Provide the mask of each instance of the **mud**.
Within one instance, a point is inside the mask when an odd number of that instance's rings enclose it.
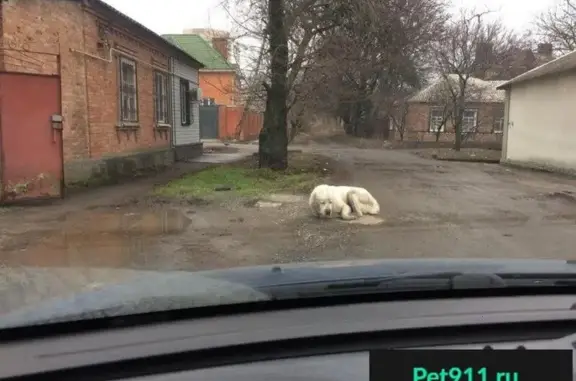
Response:
[[[21,209],[0,213],[0,265],[12,268],[27,266],[46,268],[56,267],[100,269],[104,272],[109,268],[163,270],[195,270],[304,261],[379,258],[440,257],[576,258],[573,248],[576,243],[576,180],[543,173],[505,168],[497,165],[432,161],[404,151],[361,149],[332,145],[309,145],[302,150],[327,155],[343,169],[332,178],[331,183],[366,187],[381,202],[381,219],[351,223],[316,219],[310,216],[304,195],[275,195],[263,201],[275,203],[273,207],[258,207],[256,199],[240,199],[209,202],[193,198],[176,200],[151,196],[154,180],[143,186],[135,184],[93,193],[93,197],[56,207]]]

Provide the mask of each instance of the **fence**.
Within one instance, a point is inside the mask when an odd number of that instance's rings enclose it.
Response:
[[[236,139],[242,141],[247,141],[257,139],[263,124],[263,118],[262,114],[254,111],[245,110],[243,106],[219,106],[219,131],[220,139]]]

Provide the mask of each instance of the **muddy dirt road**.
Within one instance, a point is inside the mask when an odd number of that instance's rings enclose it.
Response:
[[[358,149],[339,146],[307,146],[302,149],[324,154],[337,160],[347,174],[336,181],[368,188],[381,203],[383,222],[375,225],[317,220],[310,217],[304,196],[281,201],[279,206],[261,207],[234,201],[212,204],[197,202],[173,202],[147,195],[152,186],[133,186],[132,192],[119,186],[116,195],[113,190],[95,191],[93,198],[71,200],[68,205],[10,210],[0,212],[1,246],[0,262],[4,269],[10,269],[10,277],[20,279],[16,269],[22,266],[61,268],[77,267],[101,272],[96,278],[101,280],[106,268],[169,270],[174,269],[197,270],[225,267],[303,261],[373,258],[446,257],[576,258],[576,180],[550,174],[505,168],[498,165],[433,161],[416,156],[407,151]],[[92,284],[94,277],[79,277],[59,289],[74,290]],[[98,196],[98,192],[108,192],[107,197]],[[6,279],[8,275],[0,269],[0,275]]]

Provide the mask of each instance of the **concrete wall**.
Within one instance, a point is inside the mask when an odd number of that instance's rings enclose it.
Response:
[[[576,77],[573,72],[554,77],[536,80],[513,86],[510,91],[506,143],[505,156],[502,161],[533,167],[571,171],[576,169],[576,127],[573,123],[576,119]]]
[[[123,155],[106,156],[95,159],[88,159],[71,161],[65,164],[64,168],[66,175],[65,180],[66,186],[71,188],[87,186],[95,186],[105,184],[112,184],[151,173],[162,171],[174,163],[174,151],[170,148],[166,149],[150,150],[142,152]]]

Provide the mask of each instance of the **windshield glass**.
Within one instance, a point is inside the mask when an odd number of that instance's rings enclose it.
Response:
[[[572,121],[576,37],[570,31],[576,22],[576,8],[569,2],[542,1],[531,5],[514,1],[365,0],[326,2],[315,0],[234,0],[194,3],[175,0],[160,6],[154,1],[97,0],[82,2],[32,0],[0,3],[0,31],[4,40],[0,55],[0,327],[183,308],[355,293],[408,292],[416,290],[572,284],[576,217],[576,162]]]

